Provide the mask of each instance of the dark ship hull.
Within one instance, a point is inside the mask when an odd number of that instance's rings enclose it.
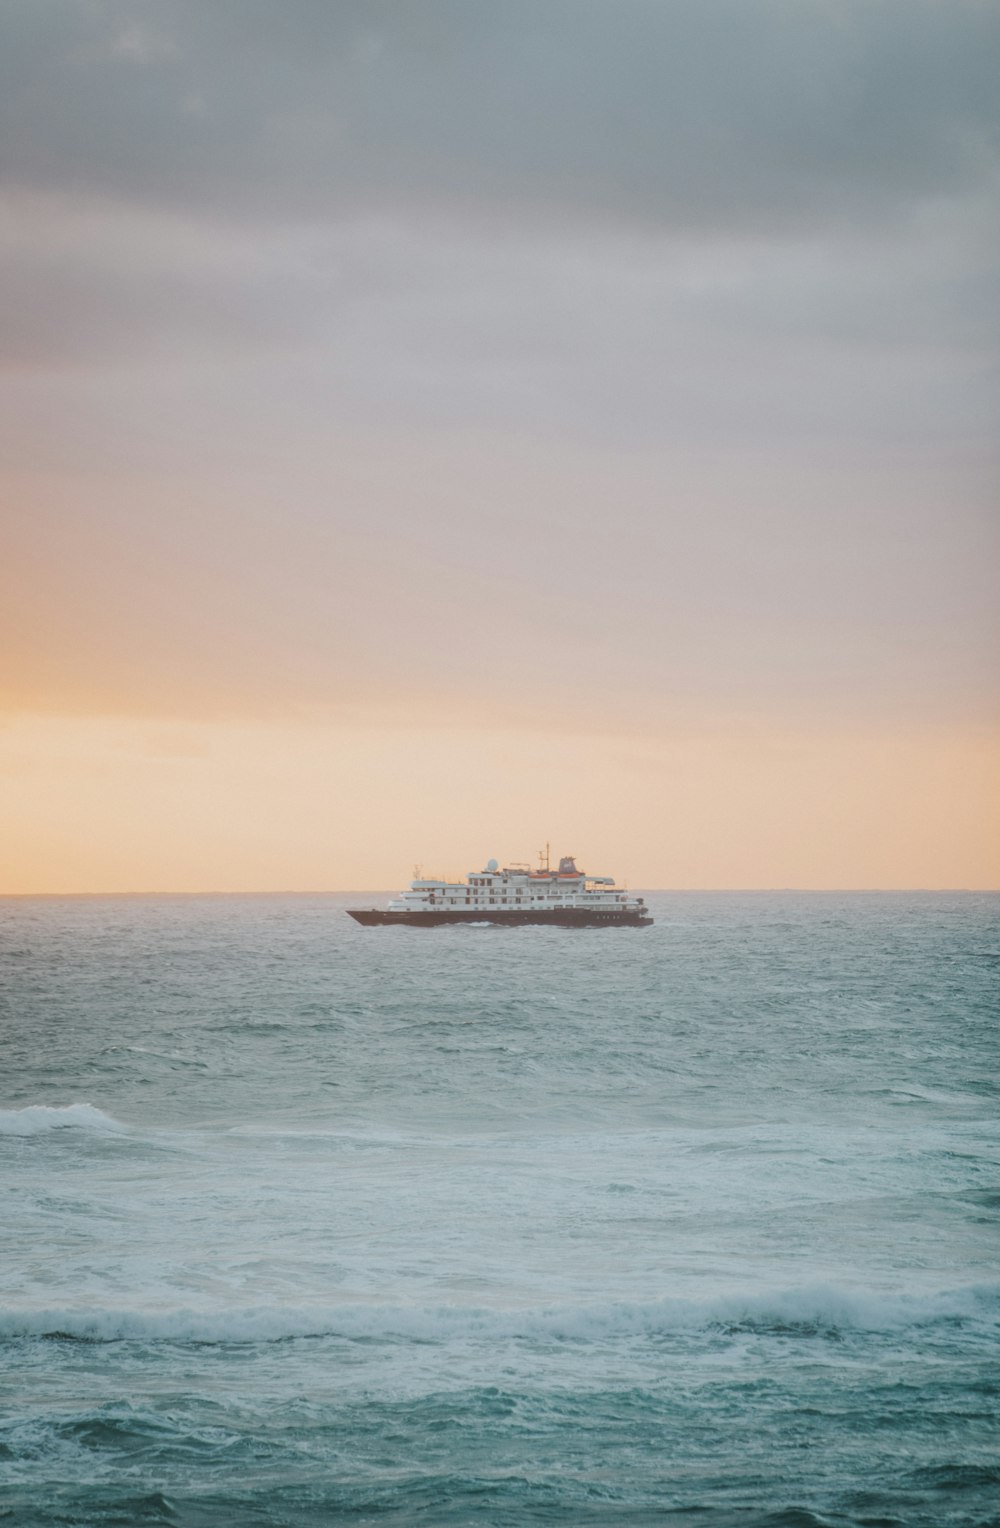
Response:
[[[435,927],[457,924],[512,926],[537,925],[567,928],[626,927],[633,928],[649,926],[654,920],[638,910],[567,907],[542,909],[481,909],[434,909],[403,911],[368,909],[348,909],[349,915],[363,926],[399,925],[413,927]]]

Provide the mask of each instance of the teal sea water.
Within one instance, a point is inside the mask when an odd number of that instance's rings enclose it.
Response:
[[[1000,897],[987,895],[653,894],[650,930],[358,929],[339,897],[10,899],[0,903],[2,1254],[0,1265],[0,1522],[16,1525],[381,1525],[664,1524],[679,1528],[886,1528],[1000,1524],[1000,1087]]]

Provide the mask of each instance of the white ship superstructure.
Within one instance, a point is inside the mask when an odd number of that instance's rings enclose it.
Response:
[[[547,849],[537,870],[518,862],[502,868],[491,858],[483,870],[470,872],[462,882],[416,874],[407,890],[391,901],[387,910],[352,910],[351,915],[364,924],[408,922],[418,924],[484,921],[496,923],[558,923],[573,926],[595,926],[603,924],[643,925],[651,922],[642,898],[632,898],[609,877],[589,875],[577,868],[574,856],[560,858],[557,869],[551,868]]]

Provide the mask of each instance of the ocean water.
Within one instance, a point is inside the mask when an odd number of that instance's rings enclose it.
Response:
[[[652,894],[655,927],[643,930],[358,929],[338,897],[8,899],[0,904],[0,1158],[3,1164],[0,1276],[0,1522],[21,1525],[380,1525],[665,1524],[681,1528],[1000,1524],[1000,1088],[1000,897],[930,894]]]

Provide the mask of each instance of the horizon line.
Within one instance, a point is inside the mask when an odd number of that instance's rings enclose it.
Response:
[[[191,898],[235,897],[326,897],[394,895],[399,887],[306,889],[278,888],[246,890],[220,889],[207,890],[149,889],[74,891],[0,891],[0,900],[26,899],[186,897]],[[791,893],[809,895],[836,894],[851,895],[910,894],[994,895],[1000,893],[1000,886],[979,887],[959,886],[809,886],[782,885],[776,886],[620,887],[635,892],[670,895],[766,895]]]

